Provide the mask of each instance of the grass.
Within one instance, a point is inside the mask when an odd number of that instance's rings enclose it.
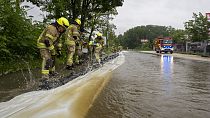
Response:
[[[36,68],[41,66],[41,59],[36,59],[34,60],[13,60],[9,62],[3,61],[0,63],[0,75],[2,75],[18,71],[22,69],[25,70],[23,69],[28,69],[29,66],[31,69]]]

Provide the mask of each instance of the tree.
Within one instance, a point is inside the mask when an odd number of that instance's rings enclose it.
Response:
[[[173,38],[173,43],[185,43],[187,39],[186,38],[186,31],[181,29],[177,29],[170,27],[168,27],[167,31],[169,34],[169,36]]]
[[[141,39],[148,39],[149,41],[149,45],[148,43],[149,48],[152,48],[153,42],[154,39],[159,36],[169,36],[169,31],[167,30],[171,27],[160,26],[152,25],[148,25],[146,26],[138,26],[128,30],[128,31],[125,32],[123,36],[122,35],[118,36],[118,39],[120,43],[121,41],[121,45],[125,48],[127,47],[131,49],[134,49],[138,47],[141,47],[142,44]]]
[[[49,13],[50,14],[46,17],[49,19],[53,19],[58,18],[62,16],[64,16],[68,18],[73,20],[76,18],[80,17],[81,19],[82,24],[81,27],[84,28],[85,22],[99,16],[99,14],[106,13],[113,13],[107,11],[112,11],[118,6],[122,6],[124,0],[46,0],[48,1],[42,0],[26,0],[31,2],[39,7],[41,6],[43,11],[45,11]]]
[[[48,1],[38,0],[27,0],[38,6],[42,6],[42,10],[48,12],[47,19],[56,19],[62,16],[64,16],[68,18],[69,19],[73,20],[79,17],[81,20],[81,25],[80,29],[84,29],[84,28],[90,31],[89,40],[91,38],[93,31],[101,31],[99,32],[106,31],[101,29],[104,28],[107,30],[110,30],[108,29],[107,29],[109,22],[107,19],[109,20],[110,16],[108,19],[107,16],[108,16],[117,14],[116,7],[121,6],[123,5],[123,1],[125,0],[52,0]]]
[[[196,13],[193,13],[193,18],[195,19],[191,20],[187,21],[189,22],[185,22],[185,28],[188,34],[193,42],[199,41],[203,41],[208,39],[208,30],[210,27],[208,24],[207,18],[199,12],[198,16]]]
[[[0,1],[0,43],[1,41],[0,48],[0,60],[3,61],[8,61],[13,59],[28,58],[32,58],[37,56],[36,41],[40,32],[39,28],[32,24],[31,20],[26,18],[25,12],[20,9],[18,10],[21,10],[17,12],[17,8],[13,6],[17,5],[16,1]]]

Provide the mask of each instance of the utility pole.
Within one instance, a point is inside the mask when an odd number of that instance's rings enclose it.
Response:
[[[109,14],[107,14],[106,24],[107,24],[106,37],[107,48],[109,48],[109,38],[108,40],[109,36]]]
[[[106,27],[105,33],[106,37],[106,46],[108,49],[109,45],[109,38],[108,40],[109,36],[109,12],[105,13],[98,13],[98,15],[102,15],[106,16],[106,25],[105,23]]]
[[[207,56],[206,53],[206,48],[208,44],[208,41],[206,40],[205,39],[203,43],[204,51],[203,56]]]
[[[185,48],[186,54],[188,52],[188,48],[189,40],[189,35],[185,35],[186,42],[185,44]]]

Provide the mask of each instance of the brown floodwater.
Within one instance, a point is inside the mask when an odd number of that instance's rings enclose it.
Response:
[[[176,58],[169,54],[156,55],[140,53],[136,52],[125,52],[125,63],[113,71],[113,75],[111,80],[95,101],[86,116],[86,118],[209,118],[210,114],[210,62],[197,61],[193,60],[186,59]]]

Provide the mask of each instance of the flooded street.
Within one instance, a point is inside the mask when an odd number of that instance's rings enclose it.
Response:
[[[113,71],[113,77],[105,88],[94,102],[86,117],[87,118],[155,118],[208,118],[210,115],[210,62],[204,61],[185,59],[173,57],[173,55],[167,54],[157,55],[147,54],[135,52],[125,52],[125,63]]]
[[[178,58],[176,54],[168,54],[156,55],[130,51],[128,52],[124,51],[116,58],[104,64],[104,66],[76,78],[62,86],[49,90],[34,91],[22,94],[6,102],[0,102],[0,117],[3,118],[59,118],[184,118],[208,118],[210,115],[210,61],[208,61]],[[8,87],[1,87],[4,88],[6,94],[10,94],[6,91]]]

